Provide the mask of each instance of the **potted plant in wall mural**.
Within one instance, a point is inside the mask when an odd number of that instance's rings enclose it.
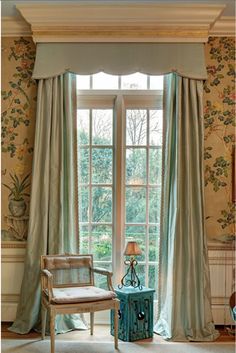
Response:
[[[26,209],[26,203],[24,199],[25,196],[29,197],[30,195],[24,191],[30,186],[29,179],[30,174],[26,175],[23,180],[20,180],[16,174],[12,175],[10,172],[11,181],[10,185],[4,184],[5,183],[2,184],[10,190],[9,197],[9,205],[8,205],[10,212],[12,216],[19,217],[24,216]]]
[[[27,236],[27,232],[28,218],[25,214],[27,207],[26,198],[30,196],[30,194],[26,192],[27,189],[30,185],[30,179],[29,181],[30,174],[28,174],[24,177],[20,178],[15,174],[9,173],[11,180],[8,184],[2,183],[9,191],[8,200],[9,198],[8,207],[9,211],[9,215],[5,217],[7,223],[9,227],[8,231],[15,239],[20,240],[25,240]]]

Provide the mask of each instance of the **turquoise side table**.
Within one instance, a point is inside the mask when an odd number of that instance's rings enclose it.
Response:
[[[120,302],[119,319],[119,327],[118,336],[120,340],[127,341],[133,341],[153,337],[153,298],[155,290],[145,287],[141,290],[138,288],[128,287],[124,287],[120,289],[116,286],[115,291]],[[114,312],[112,309],[111,314],[111,334],[114,335]]]

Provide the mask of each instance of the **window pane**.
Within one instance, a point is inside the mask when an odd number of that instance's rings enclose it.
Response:
[[[158,266],[156,265],[149,265],[148,276],[148,287],[157,290],[158,271]]]
[[[146,215],[146,189],[143,187],[127,187],[126,190],[126,223],[145,223]]]
[[[90,87],[90,75],[76,75],[76,83],[77,89],[89,89]]]
[[[90,253],[89,246],[88,226],[82,225],[80,223],[79,228],[80,246],[80,253],[82,254],[86,254]]]
[[[92,221],[95,222],[112,222],[112,189],[109,187],[93,187],[92,190]]]
[[[92,183],[112,183],[112,149],[110,148],[93,148],[92,151]]]
[[[126,145],[145,145],[146,143],[147,137],[146,139],[147,133],[147,110],[136,109],[134,110],[126,110]]]
[[[162,115],[163,111],[161,110],[151,110],[149,111],[150,117],[150,124],[149,143],[151,145],[158,145],[158,146],[162,145]]]
[[[153,149],[149,149],[149,183],[152,184],[159,184],[161,183],[162,165],[162,152],[160,148],[151,148]]]
[[[158,259],[158,253],[159,235],[159,231],[160,227],[158,226],[149,226],[149,261],[157,261]]]
[[[147,89],[147,75],[140,73],[133,73],[135,74],[121,76],[121,88],[124,89]]]
[[[113,114],[113,110],[111,109],[93,109],[92,114],[92,122],[93,120],[92,127],[92,142],[93,144],[106,145],[111,145],[112,143],[112,130]]]
[[[88,222],[89,210],[89,188],[87,187],[80,187],[79,190],[79,218],[80,222]]]
[[[145,227],[143,226],[126,226],[126,233],[125,231],[126,237],[126,241],[137,241],[138,245],[139,245],[141,250],[142,250],[142,254],[136,257],[137,259],[137,261],[144,261],[145,259],[145,250],[146,252],[145,243],[146,234],[145,231]]]
[[[165,77],[161,76],[150,76],[150,89],[164,90],[163,89],[163,78]]]
[[[140,284],[143,286],[145,286],[145,265],[138,263],[135,269],[138,277],[140,281]]]
[[[107,284],[107,280],[106,276],[95,273],[94,275],[95,283],[97,287],[102,288],[107,290],[108,289]],[[98,262],[94,261],[94,267],[98,267],[112,271],[112,264],[110,263],[106,263]]]
[[[78,144],[82,145],[90,143],[89,142],[89,109],[78,109],[77,112],[77,122],[78,140]]]
[[[99,225],[97,226],[93,226],[92,229],[92,249],[91,249],[94,256],[94,260],[105,261],[111,261],[112,257],[112,230],[111,226],[103,225]]]
[[[140,148],[129,148],[127,149],[126,150],[126,183],[132,185],[136,185],[145,184],[146,182],[146,149]]]
[[[101,72],[96,74],[95,73],[92,77],[93,81],[93,89],[118,89],[118,76],[108,74]]]
[[[160,221],[160,212],[161,194],[161,188],[150,188],[149,191],[149,222],[152,223],[159,223]]]
[[[89,181],[89,148],[80,148],[78,152],[78,169],[79,183],[88,183]]]

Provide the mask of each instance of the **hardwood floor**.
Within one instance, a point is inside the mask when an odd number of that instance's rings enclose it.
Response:
[[[4,339],[30,339],[39,338],[40,334],[32,330],[30,333],[22,335],[18,334],[8,331],[8,327],[10,327],[12,323],[6,322],[2,322],[1,325],[1,338]],[[235,340],[235,336],[231,334],[229,334],[227,327],[221,326],[217,326],[219,327],[215,327],[220,331],[220,336],[218,340],[215,342],[234,342]],[[97,326],[99,330],[99,335],[104,336],[108,335],[109,330],[107,325],[97,325]]]

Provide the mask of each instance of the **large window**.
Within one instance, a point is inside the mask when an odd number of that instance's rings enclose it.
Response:
[[[156,288],[158,251],[158,243],[160,224],[162,135],[162,102],[163,76],[150,76],[139,73],[125,76],[114,76],[103,73],[77,77],[77,113],[78,181],[79,210],[80,248],[81,253],[93,253],[95,265],[113,270],[115,283],[119,283],[124,271],[123,263],[124,259],[123,252],[126,240],[137,240],[142,250],[142,254],[137,259],[139,263],[137,270],[142,284],[152,288]]]

